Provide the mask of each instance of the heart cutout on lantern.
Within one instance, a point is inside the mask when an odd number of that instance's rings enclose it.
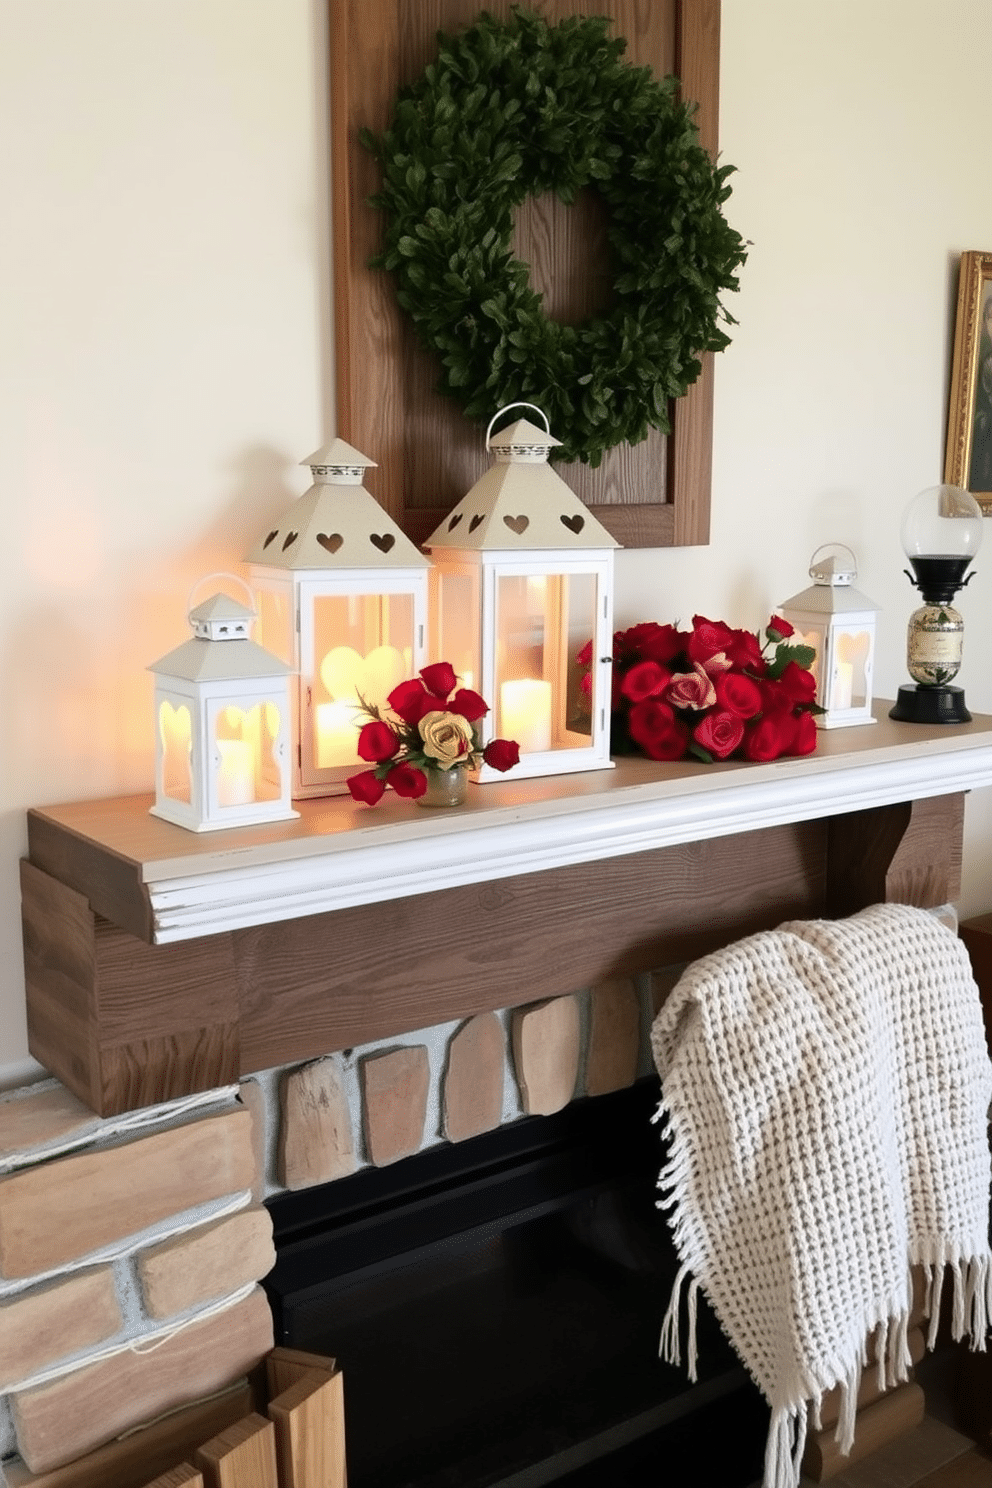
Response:
[[[529,525],[529,518],[525,515],[518,515],[516,516],[506,515],[503,519],[505,525],[516,534],[520,535],[526,530]]]
[[[585,524],[585,520],[581,514],[576,514],[572,516],[563,514],[560,518],[561,523],[572,532],[577,535],[581,532]]]
[[[294,543],[297,540],[299,533],[294,531],[288,533],[282,544],[282,550],[284,551]]]
[[[272,529],[263,542],[263,549],[268,547],[278,535],[278,529]]]
[[[456,513],[450,519],[447,530],[450,532],[459,524],[462,519],[462,513]]]
[[[335,554],[341,547],[344,540],[341,534],[337,533],[328,534],[322,533],[318,533],[316,539],[319,545],[332,554]]]
[[[192,800],[191,783],[191,754],[192,728],[189,708],[185,705],[174,706],[166,699],[161,702],[159,709],[159,729],[162,753],[161,766],[162,789],[164,794],[173,799],[188,803]]]
[[[868,633],[863,631],[856,634],[842,633],[838,636],[838,655],[841,661],[852,665],[855,679],[855,694],[864,693],[864,682],[868,660],[870,639]]]
[[[374,706],[383,707],[390,692],[408,675],[409,661],[398,648],[384,645],[374,648],[364,658],[352,647],[343,645],[332,648],[320,663],[319,672],[322,683],[332,701],[354,703],[361,697]]]
[[[470,533],[475,531],[478,526],[481,525],[484,520],[484,516],[481,514],[476,514],[471,518],[469,529]]]
[[[395,535],[391,533],[379,534],[371,533],[370,540],[375,547],[383,553],[387,553],[391,550],[395,543]]]

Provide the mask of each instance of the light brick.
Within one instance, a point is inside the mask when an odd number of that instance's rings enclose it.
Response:
[[[280,1091],[281,1123],[279,1142],[279,1181],[289,1189],[299,1189],[333,1180],[353,1172],[356,1165],[351,1119],[339,1062],[333,1058],[326,1058],[298,1068],[283,1077]]]
[[[234,1307],[187,1328],[155,1348],[142,1353],[127,1350],[45,1385],[10,1395],[19,1452],[32,1473],[46,1472],[87,1452],[132,1427],[219,1390],[253,1369],[272,1346],[272,1316],[265,1294],[258,1289]]]
[[[0,1390],[6,1389],[58,1360],[111,1338],[121,1330],[122,1320],[111,1269],[105,1266],[76,1274],[66,1280],[26,1292],[0,1305]]]
[[[495,1128],[500,1124],[503,1100],[505,1055],[503,1029],[495,1013],[473,1017],[459,1028],[449,1043],[443,1089],[443,1123],[445,1136],[451,1141],[456,1142]]]
[[[19,1092],[0,1100],[0,1154],[28,1152],[34,1147],[49,1145],[72,1138],[99,1127],[100,1119],[61,1084],[44,1084],[23,1094]]]
[[[586,1063],[586,1093],[593,1096],[629,1087],[636,1078],[640,1052],[640,1031],[641,1015],[640,1002],[633,982],[626,977],[606,980],[591,991],[589,1040]]]
[[[580,1031],[578,1002],[574,996],[564,996],[514,1010],[511,1021],[514,1064],[524,1110],[528,1114],[550,1114],[561,1109],[571,1101],[574,1095],[578,1070]]]
[[[249,1188],[254,1172],[248,1111],[238,1108],[144,1137],[127,1144],[68,1156],[0,1179],[0,1276],[18,1279],[51,1270],[193,1206]]]
[[[267,1145],[266,1104],[264,1093],[256,1080],[244,1080],[239,1087],[239,1099],[249,1112],[251,1119],[251,1138],[255,1169],[255,1177],[252,1187],[252,1195],[256,1202],[261,1203],[265,1196]]]
[[[428,1055],[425,1047],[417,1045],[365,1056],[360,1065],[363,1094],[363,1113],[367,1151],[370,1161],[377,1166],[385,1165],[416,1152],[422,1143],[430,1076]]]
[[[271,1270],[276,1260],[270,1215],[263,1207],[237,1213],[208,1226],[201,1227],[141,1252],[137,1263],[146,1309],[153,1318],[166,1318],[234,1292],[251,1281],[259,1280]]]

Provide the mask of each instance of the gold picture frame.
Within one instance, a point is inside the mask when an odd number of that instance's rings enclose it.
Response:
[[[944,475],[944,481],[969,490],[987,516],[992,516],[992,252],[968,251],[961,254]]]

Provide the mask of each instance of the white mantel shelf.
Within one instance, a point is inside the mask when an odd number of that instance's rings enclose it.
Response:
[[[127,926],[128,917],[113,913],[123,886],[139,900],[149,940],[159,945],[260,925],[771,827],[971,790],[992,784],[992,718],[978,715],[967,725],[932,727],[892,723],[887,716],[889,703],[877,702],[875,725],[820,732],[815,755],[763,764],[661,764],[639,759],[620,759],[614,769],[537,780],[503,781],[471,788],[466,807],[425,810],[390,793],[374,809],[354,804],[347,796],[299,803],[299,820],[199,835],[148,815],[149,796],[39,808],[29,814],[31,860],[88,896],[95,910]],[[114,864],[111,904],[103,903],[92,870],[94,856]],[[79,849],[80,866],[74,869],[72,843]],[[53,862],[54,838],[62,844]]]

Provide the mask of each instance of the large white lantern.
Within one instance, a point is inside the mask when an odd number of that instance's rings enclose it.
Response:
[[[815,717],[818,727],[833,728],[873,723],[872,692],[877,606],[852,585],[858,570],[853,552],[842,544],[828,544],[814,552],[809,570],[813,585],[784,602],[779,608],[784,618],[791,622],[797,632],[796,639],[813,648],[816,656],[811,668],[817,680],[816,701],[825,711]]]
[[[496,460],[424,544],[432,556],[430,646],[432,659],[449,661],[463,684],[481,693],[492,707],[481,725],[484,743],[495,736],[517,740],[521,753],[513,778],[610,767],[609,748],[614,550],[618,545],[548,463],[549,449],[561,442],[525,418],[515,422],[486,441]],[[592,661],[587,684],[577,655],[590,640]],[[484,764],[479,779],[498,778]]]
[[[189,612],[195,636],[150,666],[155,675],[156,783],[152,813],[182,827],[199,832],[297,817],[290,800],[290,716],[289,667],[249,638],[254,611],[225,594],[217,594]]]
[[[427,560],[362,484],[365,469],[376,464],[343,440],[337,439],[302,462],[311,468],[314,483],[267,532],[249,556],[249,573],[260,607],[260,641],[290,665],[296,675],[293,715],[293,796],[299,798],[345,793],[345,779],[360,766],[356,738],[365,718],[360,711],[360,698],[381,708],[395,685],[414,675],[426,662]]]

